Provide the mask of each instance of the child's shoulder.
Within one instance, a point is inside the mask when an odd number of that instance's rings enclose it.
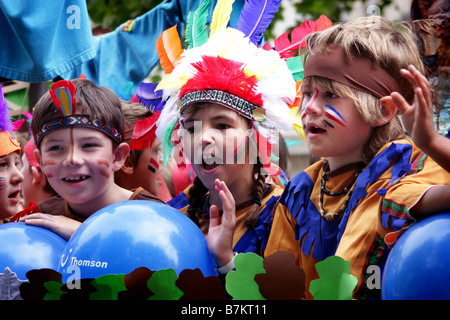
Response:
[[[141,187],[136,189],[135,189],[132,195],[129,200],[147,200],[159,202],[166,204],[166,202],[165,202],[159,198],[142,188]]]

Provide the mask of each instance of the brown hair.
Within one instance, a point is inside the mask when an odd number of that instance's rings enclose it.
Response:
[[[305,61],[309,53],[327,53],[327,46],[334,45],[339,46],[344,49],[348,57],[355,55],[369,59],[385,70],[397,81],[406,100],[410,103],[414,100],[414,91],[412,85],[400,74],[400,70],[411,64],[415,66],[419,71],[423,72],[424,68],[411,30],[403,25],[395,25],[385,18],[379,17],[363,17],[344,24],[339,24],[320,32],[314,33],[306,37],[307,49],[302,53]],[[376,120],[383,116],[380,106],[380,99],[367,92],[352,88],[346,85],[323,77],[311,76],[304,79],[302,85],[308,86],[313,84],[336,93],[340,96],[351,99],[365,123],[374,127],[373,135],[364,148],[362,158],[364,162],[368,163],[383,145],[392,140],[404,137],[404,131],[397,115],[390,122],[382,126],[375,126]]]
[[[86,114],[93,120],[97,120],[106,125],[110,125],[117,129],[122,136],[124,129],[124,116],[119,98],[110,90],[106,87],[98,86],[89,80],[85,79],[73,79],[72,81],[76,88],[75,96],[76,98],[76,114]],[[49,92],[46,92],[40,99],[36,105],[33,112],[33,119],[31,123],[31,128],[34,138],[38,134],[46,123],[53,119],[61,117],[61,114],[53,102]]]
[[[124,129],[123,138],[123,142],[130,143],[131,138],[137,121],[142,120],[148,117],[152,116],[153,112],[147,109],[142,105],[138,103],[134,102],[126,101],[121,101],[125,122]],[[134,167],[136,166],[143,151],[144,150],[130,150],[130,159]]]

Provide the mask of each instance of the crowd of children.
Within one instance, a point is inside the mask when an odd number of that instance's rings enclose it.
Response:
[[[158,51],[165,73],[157,89],[162,91],[163,111],[153,112],[138,104],[122,101],[111,91],[83,78],[55,82],[34,108],[31,129],[33,135],[22,151],[8,125],[7,105],[1,94],[3,121],[0,134],[0,211],[2,220],[44,227],[68,240],[85,219],[100,209],[116,202],[135,199],[162,202],[177,208],[195,222],[207,237],[208,247],[217,264],[218,272],[224,274],[233,269],[235,256],[249,251],[266,257],[280,250],[295,254],[296,264],[306,272],[305,299],[312,299],[308,286],[318,276],[315,264],[335,254],[350,262],[351,272],[359,281],[352,296],[360,299],[371,295],[364,282],[368,263],[382,264],[388,251],[402,231],[418,219],[450,209],[450,140],[438,134],[432,120],[433,109],[429,82],[425,77],[417,46],[408,28],[400,28],[384,18],[372,17],[335,25],[306,36],[302,50],[304,71],[298,115],[301,119],[310,153],[320,160],[288,180],[287,186],[278,182],[282,170],[273,164],[281,130],[290,131],[294,122],[290,111],[297,95],[296,82],[286,61],[277,50],[261,47],[261,35],[239,21],[235,28],[229,28],[223,12],[216,10],[208,36],[186,35],[189,49],[174,46]],[[175,193],[160,173],[170,161],[188,175],[187,163],[195,177]],[[165,30],[164,37],[177,37],[176,29]],[[21,196],[24,209],[18,213]],[[163,156],[174,150],[172,159]]]

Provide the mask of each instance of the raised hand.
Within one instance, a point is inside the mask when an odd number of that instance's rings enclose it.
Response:
[[[222,209],[223,213],[220,217],[218,208],[215,204],[210,207],[210,222],[207,240],[208,247],[216,263],[219,267],[224,266],[232,260],[234,256],[232,248],[233,236],[236,224],[235,207],[234,197],[224,182],[217,179],[215,181],[215,189],[219,196],[222,202]]]

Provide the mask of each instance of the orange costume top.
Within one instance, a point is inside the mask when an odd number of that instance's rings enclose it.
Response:
[[[287,251],[295,254],[297,263],[306,273],[306,299],[314,299],[309,290],[310,281],[319,278],[314,265],[330,256],[336,255],[350,262],[351,272],[359,280],[352,297],[359,299],[370,298],[379,298],[379,290],[367,288],[365,279],[372,275],[366,272],[369,265],[376,265],[382,268],[389,252],[386,242],[393,242],[400,232],[415,220],[409,215],[409,209],[417,203],[425,192],[434,185],[450,184],[450,174],[443,169],[405,138],[387,144],[381,149],[369,164],[362,168],[357,164],[347,166],[324,174],[324,163],[319,161],[291,179],[280,199],[274,215],[270,236],[265,252],[266,257],[277,251]],[[345,210],[336,217],[322,218],[321,213],[339,212],[341,208]],[[320,191],[324,184],[325,180],[326,193]],[[350,187],[350,192],[341,192],[346,187]]]
[[[262,199],[261,198],[260,215],[255,229],[248,229],[244,221],[245,216],[250,207],[250,203],[242,206],[236,209],[236,225],[233,237],[233,251],[239,253],[250,252],[254,252],[261,255],[266,245],[269,234],[272,212],[279,198],[283,191],[283,187],[278,185],[266,184],[266,190]],[[187,215],[188,202],[187,197],[191,185],[187,189],[172,200],[168,202],[171,206],[179,210],[183,213]],[[206,200],[203,211],[203,216],[199,222],[199,226],[203,233],[207,236],[209,227],[209,206]],[[209,192],[205,197],[205,201],[209,194]]]

